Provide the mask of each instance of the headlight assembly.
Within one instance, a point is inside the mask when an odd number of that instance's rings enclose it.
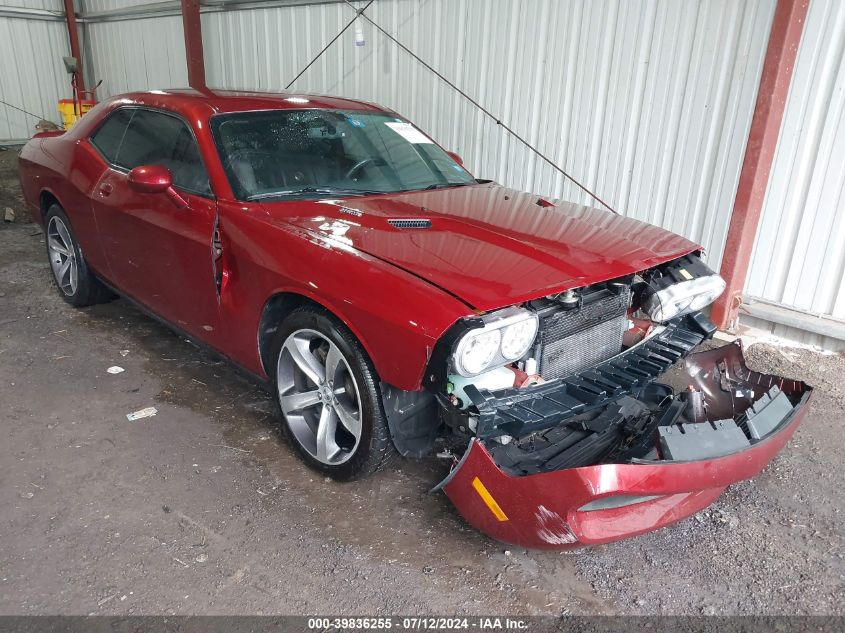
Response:
[[[534,318],[527,318],[519,321],[502,329],[501,352],[503,357],[510,361],[516,360],[520,358],[526,353],[533,343],[538,330],[538,320],[534,314]]]
[[[659,323],[664,323],[678,316],[697,311],[702,309],[711,303],[722,294],[726,286],[725,282],[718,274],[711,274],[670,285],[650,295],[644,302],[642,307],[652,320]]]
[[[459,374],[466,376],[472,376],[482,372],[489,366],[498,353],[501,340],[501,332],[497,330],[487,331],[481,329],[472,331],[461,339],[455,354],[455,367]]]
[[[523,357],[532,345],[538,331],[538,318],[536,314],[519,308],[510,308],[485,315],[483,327],[470,330],[459,339],[452,357],[452,362],[455,372],[466,377],[471,377],[481,373],[489,368],[503,365]]]

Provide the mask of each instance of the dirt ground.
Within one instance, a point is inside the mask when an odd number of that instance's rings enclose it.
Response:
[[[7,208],[12,209],[15,215],[14,221],[26,223],[30,221],[28,214],[24,213],[24,204],[17,175],[17,152],[20,148],[12,148],[5,150],[0,147],[0,222],[5,221],[5,213]]]
[[[620,543],[568,553],[526,551],[497,544],[465,525],[444,495],[427,492],[449,469],[443,460],[399,461],[394,468],[361,482],[339,484],[325,480],[303,466],[279,435],[271,397],[222,362],[192,346],[123,301],[75,311],[57,297],[47,266],[42,235],[34,224],[0,224],[0,420],[4,425],[0,460],[0,614],[485,614],[845,614],[845,565],[843,561],[845,358],[757,344],[748,351],[752,368],[798,377],[816,386],[814,409],[782,455],[759,477],[731,488],[711,509],[668,529]],[[151,405],[158,415],[129,423],[125,414]],[[126,370],[114,376],[105,371],[113,364]]]

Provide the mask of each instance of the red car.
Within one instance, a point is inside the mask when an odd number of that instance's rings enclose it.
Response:
[[[124,95],[101,103],[68,132],[38,134],[21,152],[20,173],[25,199],[47,235],[47,254],[61,297],[80,308],[121,294],[184,334],[215,350],[271,386],[279,402],[285,433],[308,465],[338,480],[374,472],[395,452],[407,457],[452,451],[461,457],[441,487],[469,522],[496,539],[529,547],[562,548],[614,540],[672,523],[705,507],[729,484],[759,472],[787,441],[806,412],[811,390],[806,384],[750,371],[737,344],[688,356],[679,394],[656,379],[715,331],[702,311],[722,292],[725,283],[704,264],[700,246],[665,230],[593,208],[549,201],[475,178],[450,154],[396,112],[360,101],[318,96],[175,90]]]

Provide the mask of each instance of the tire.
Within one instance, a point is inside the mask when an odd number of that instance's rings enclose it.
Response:
[[[73,307],[83,307],[110,300],[114,295],[97,280],[88,267],[72,230],[70,222],[63,210],[58,204],[52,204],[45,215],[45,239],[48,258],[55,283],[61,297]]]
[[[297,308],[284,319],[274,336],[272,347],[272,378],[283,422],[284,433],[304,461],[313,469],[336,480],[349,480],[369,475],[383,468],[395,454],[382,402],[378,379],[370,361],[361,345],[347,327],[325,310],[310,306]]]

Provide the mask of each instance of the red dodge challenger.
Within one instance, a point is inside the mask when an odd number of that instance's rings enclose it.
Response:
[[[704,263],[700,246],[662,229],[583,205],[558,204],[472,177],[455,154],[446,151],[399,114],[373,104],[323,96],[174,90],[122,95],[99,104],[69,132],[37,134],[21,151],[20,176],[26,201],[46,234],[47,253],[59,294],[73,306],[83,307],[119,294],[268,383],[277,397],[285,433],[306,464],[336,480],[374,473],[394,452],[409,457],[453,450],[459,457],[441,487],[469,523],[496,539],[526,547],[556,549],[611,541],[663,527],[706,507],[730,484],[757,474],[787,442],[807,410],[812,389],[803,383],[750,371],[737,344],[690,353],[716,330],[703,311],[724,289],[724,281]],[[657,379],[677,362],[686,373],[679,393]]]

